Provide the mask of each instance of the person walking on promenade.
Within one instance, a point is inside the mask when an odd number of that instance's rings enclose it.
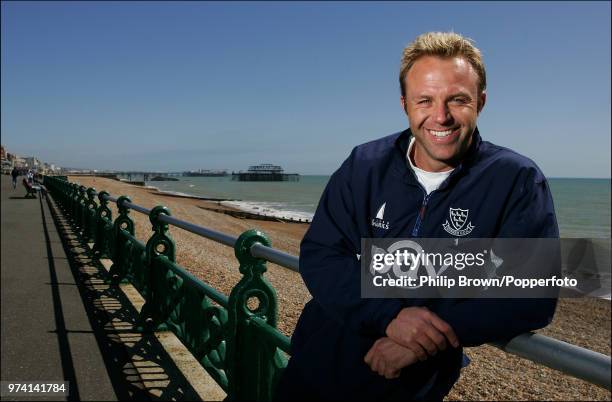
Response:
[[[13,167],[12,171],[11,172],[13,189],[16,189],[17,181],[17,177],[19,176],[19,172],[16,167]]]
[[[558,238],[559,233],[551,195],[546,178],[534,162],[515,152],[483,140],[475,122],[486,103],[486,75],[481,53],[470,40],[456,33],[431,32],[420,35],[404,49],[400,70],[401,105],[408,118],[408,129],[356,147],[330,179],[300,249],[300,273],[313,298],[304,307],[291,340],[291,357],[277,388],[276,400],[442,400],[457,380],[466,361],[461,348],[511,338],[524,332],[544,327],[552,321],[557,299],[471,299],[361,298],[361,238]],[[466,226],[446,224],[459,209]]]

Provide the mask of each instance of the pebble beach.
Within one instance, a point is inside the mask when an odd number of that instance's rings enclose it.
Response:
[[[512,355],[488,345],[464,349],[471,360],[471,365],[463,369],[461,377],[449,394],[446,400],[612,400],[612,395],[608,390]],[[150,208],[159,205],[167,206],[174,217],[238,237],[244,231],[255,228],[265,232],[271,240],[273,247],[294,255],[298,255],[300,242],[309,224],[267,221],[237,217],[203,208],[221,208],[218,202],[168,196],[151,189],[105,178],[82,176],[69,176],[70,181],[100,190],[106,190],[113,196],[128,195],[135,204]],[[537,332],[610,356],[611,350],[610,300],[589,298],[571,299],[560,299],[552,324]],[[233,253],[233,249],[177,228],[171,228],[170,232],[177,245],[177,262],[192,274],[228,295],[231,289],[240,279],[237,262]],[[311,297],[297,272],[269,263],[266,276],[278,294],[279,329],[288,336],[292,333],[304,305]],[[151,226],[147,216],[133,211],[131,215],[135,222],[136,237],[145,242],[151,234]],[[117,216],[116,206],[110,203],[113,217]]]

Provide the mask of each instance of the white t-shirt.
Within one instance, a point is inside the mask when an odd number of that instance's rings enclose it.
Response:
[[[429,172],[421,169],[415,166],[410,157],[414,143],[416,138],[412,137],[410,142],[406,156],[410,167],[412,168],[416,175],[418,182],[423,186],[426,191],[428,195],[433,191],[439,188],[440,185],[447,179],[454,169],[448,171],[440,172]]]

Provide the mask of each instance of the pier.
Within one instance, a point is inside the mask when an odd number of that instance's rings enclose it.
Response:
[[[247,171],[232,172],[232,180],[239,181],[299,181],[299,174],[295,173],[284,173],[284,171],[279,165],[265,164],[250,166]]]

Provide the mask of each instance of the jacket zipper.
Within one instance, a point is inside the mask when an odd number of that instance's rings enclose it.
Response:
[[[418,213],[416,222],[411,234],[412,237],[418,237],[419,232],[422,222],[424,219],[428,201],[430,197],[433,192],[425,195],[423,199],[422,204]]]
[[[425,215],[426,210],[428,201],[431,196],[436,190],[434,190],[428,194],[424,187],[418,180],[415,173],[412,169],[408,169],[410,173],[416,182],[418,187],[420,188],[424,195],[424,196],[415,224],[411,233],[411,237],[417,237],[423,220]]]
[[[418,237],[420,229],[422,225],[426,211],[428,202],[430,198],[439,188],[431,191],[428,195],[423,185],[419,182],[415,172],[410,168],[408,168],[409,172],[417,183],[418,187],[421,189],[424,194],[424,197],[415,224],[411,233],[411,237]],[[453,176],[457,174],[462,168],[462,164],[459,164],[450,175],[446,180],[447,181]]]

